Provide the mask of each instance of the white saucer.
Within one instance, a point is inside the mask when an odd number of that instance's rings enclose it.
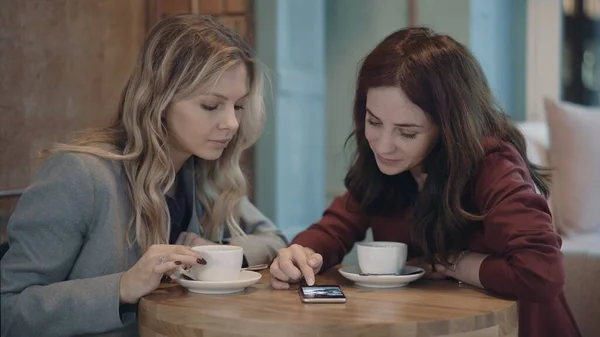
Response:
[[[180,285],[188,289],[190,292],[202,294],[229,294],[244,291],[244,289],[258,282],[262,276],[260,273],[252,271],[241,271],[237,280],[231,281],[194,281],[183,279],[180,276],[177,281]]]
[[[383,275],[379,276],[375,275],[363,276],[359,275],[361,271],[357,264],[350,266],[346,266],[339,269],[339,272],[346,278],[355,282],[355,284],[362,287],[375,288],[392,288],[403,287],[407,285],[411,282],[416,281],[424,275],[425,271],[419,267],[407,266],[404,269],[403,273],[410,273],[420,271],[418,274],[406,275]]]

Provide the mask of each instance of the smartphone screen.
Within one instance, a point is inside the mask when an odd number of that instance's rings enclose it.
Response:
[[[309,303],[346,303],[346,298],[343,292],[339,286],[333,285],[322,285],[318,286],[300,286],[299,291],[302,302]]]

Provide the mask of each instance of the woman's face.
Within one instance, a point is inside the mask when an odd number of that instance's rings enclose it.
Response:
[[[174,102],[166,112],[165,117],[174,164],[179,167],[192,155],[207,160],[215,160],[220,157],[239,127],[240,116],[244,108],[244,100],[249,93],[247,70],[245,64],[239,64],[225,71],[216,84],[209,92],[204,92],[186,99]]]
[[[368,89],[367,95],[365,125],[365,136],[375,157],[378,166],[381,172],[387,175],[395,175],[409,170],[414,176],[422,173],[422,163],[429,154],[437,141],[439,131],[437,126],[423,110],[409,100],[401,89],[397,87],[380,87]]]

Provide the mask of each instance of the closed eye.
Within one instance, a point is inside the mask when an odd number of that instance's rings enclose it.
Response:
[[[219,106],[218,104],[216,105],[212,105],[202,104],[202,108],[208,111],[212,111],[216,110]]]
[[[408,133],[402,128],[396,128],[395,131],[403,137],[409,139],[413,139],[415,138],[417,134],[415,133]]]
[[[370,125],[374,126],[378,126],[382,124],[381,123],[373,120],[369,118],[368,120],[367,118],[367,123]]]

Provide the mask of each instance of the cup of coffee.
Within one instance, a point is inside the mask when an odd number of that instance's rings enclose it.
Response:
[[[198,281],[233,281],[238,279],[243,263],[243,248],[238,246],[224,245],[205,245],[192,247],[192,249],[200,255],[206,261],[206,265],[194,265],[187,274]]]
[[[399,242],[375,241],[373,242],[362,242],[357,244],[357,251],[359,267],[362,273],[377,274],[390,274],[399,273],[404,269],[407,258],[407,245]]]

